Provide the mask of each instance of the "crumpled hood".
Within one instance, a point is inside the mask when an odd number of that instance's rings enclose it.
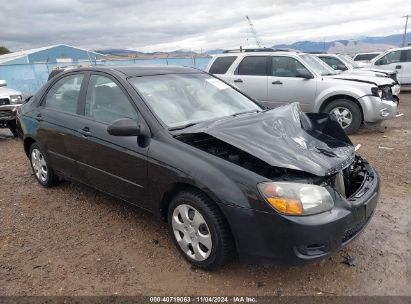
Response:
[[[395,74],[397,74],[397,71],[393,70],[389,70],[379,69],[368,67],[362,67],[356,70],[364,71],[368,71],[380,73],[388,75]]]
[[[341,73],[339,74],[330,76],[326,76],[328,77],[336,79],[351,81],[356,81],[360,82],[373,84],[377,86],[392,85],[396,84],[394,80],[388,77],[382,77],[369,75],[365,75],[350,73]]]
[[[350,70],[344,71],[339,75],[348,75],[346,74],[359,75],[375,77],[388,77],[389,75],[388,73],[384,73],[375,71],[359,69],[353,69],[355,70]]]
[[[21,95],[21,92],[17,91],[16,90],[4,87],[0,87],[0,96],[4,96],[17,95]]]
[[[191,134],[203,132],[240,149],[264,161],[272,166],[292,169],[306,172],[320,176],[330,175],[349,165],[354,160],[354,148],[351,142],[338,123],[327,114],[317,113],[304,114],[300,109],[298,103],[294,103],[271,110],[254,114],[250,114],[228,119],[220,120],[206,126],[197,125],[184,130],[179,134]]]

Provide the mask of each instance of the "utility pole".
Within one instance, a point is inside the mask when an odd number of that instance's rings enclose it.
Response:
[[[404,31],[402,45],[403,47],[406,46],[407,40],[407,31],[408,19],[411,15],[406,15],[402,17],[405,18],[406,18],[405,28]]]

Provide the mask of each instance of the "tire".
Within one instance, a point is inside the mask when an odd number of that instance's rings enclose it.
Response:
[[[14,137],[18,137],[16,122],[14,120],[13,122],[9,122],[8,121],[7,126],[13,135]]]
[[[45,187],[51,187],[58,183],[58,177],[54,173],[52,169],[48,164],[47,159],[42,151],[39,146],[35,143],[33,143],[30,148],[29,158],[34,175],[40,184]]]
[[[344,130],[346,134],[352,134],[356,132],[360,128],[362,120],[362,113],[360,108],[357,104],[350,100],[346,99],[335,99],[324,108],[323,112],[330,114],[335,114],[338,121]]]
[[[224,217],[214,202],[208,198],[205,194],[195,190],[186,190],[177,194],[170,203],[168,210],[168,224],[171,235],[176,246],[185,259],[195,266],[207,270],[217,269],[232,259],[234,251],[234,246],[230,230]],[[183,219],[184,212],[186,215]]]

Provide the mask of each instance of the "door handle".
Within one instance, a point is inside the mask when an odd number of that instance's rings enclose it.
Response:
[[[403,67],[400,65],[398,65],[394,68],[397,69],[401,69]]]
[[[277,80],[278,81],[273,81],[272,84],[274,85],[278,85],[276,84],[281,85],[283,84],[281,81]]]
[[[38,122],[43,121],[42,114],[40,113],[38,114],[37,114],[36,118],[35,118]]]
[[[243,80],[241,79],[237,79],[233,81],[236,83],[243,83]]]
[[[86,137],[91,136],[91,133],[89,128],[87,127],[82,128],[84,129],[79,129],[78,132],[82,134],[82,135]]]

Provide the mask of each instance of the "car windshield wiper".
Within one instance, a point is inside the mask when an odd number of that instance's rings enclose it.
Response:
[[[189,123],[184,125],[183,125],[169,128],[168,130],[170,131],[181,130],[197,124],[199,123]]]
[[[262,111],[259,110],[248,110],[250,111],[246,111],[233,114],[231,116],[235,117],[243,114],[254,113],[258,113]]]

